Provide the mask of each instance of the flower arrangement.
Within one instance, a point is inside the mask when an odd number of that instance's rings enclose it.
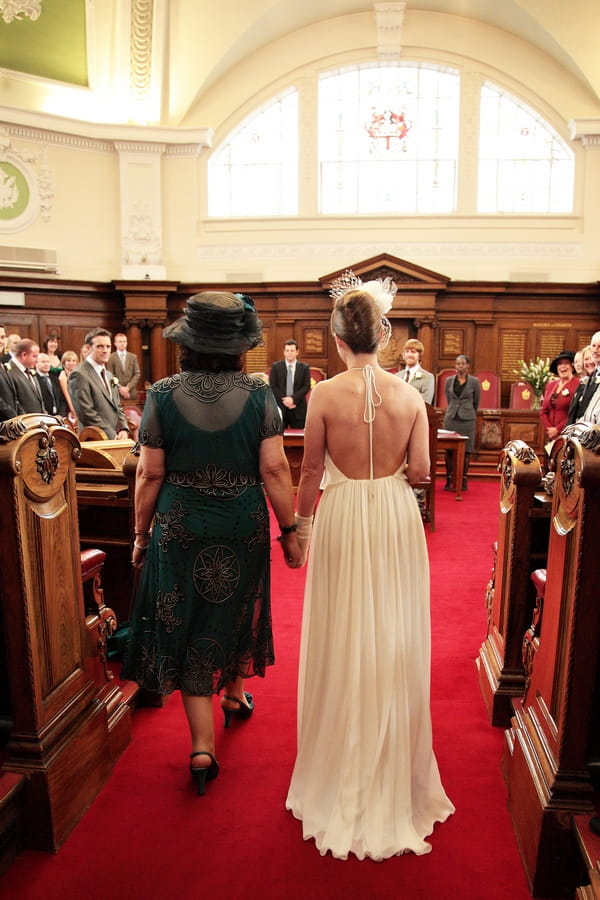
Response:
[[[534,393],[534,408],[539,407],[546,385],[553,376],[549,368],[550,362],[549,358],[544,359],[538,357],[527,362],[523,360],[518,360],[518,369],[513,370],[520,380],[529,384]]]

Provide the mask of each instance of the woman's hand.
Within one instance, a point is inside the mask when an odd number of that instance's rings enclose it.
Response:
[[[134,544],[132,550],[132,554],[131,563],[135,569],[142,569],[146,557],[147,549],[148,545],[143,546]]]
[[[296,568],[301,567],[304,563],[305,557],[299,544],[297,536],[295,532],[291,532],[286,534],[281,534],[280,541],[285,562],[291,568]]]

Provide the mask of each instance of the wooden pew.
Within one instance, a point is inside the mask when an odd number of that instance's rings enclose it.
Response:
[[[578,882],[579,861],[572,820],[576,815],[588,819],[594,813],[593,788],[588,764],[591,740],[597,727],[594,718],[599,666],[600,606],[597,593],[600,582],[600,554],[597,547],[600,530],[600,427],[575,425],[573,433],[555,445],[555,475],[543,604],[537,609],[535,631],[527,640],[534,643],[534,652],[527,652],[526,688],[523,698],[514,698],[511,726],[507,731],[502,763],[507,785],[509,811],[530,888],[534,896],[553,897],[571,896]]]
[[[487,591],[488,621],[487,634],[476,661],[480,687],[491,723],[500,726],[509,726],[513,710],[511,700],[524,694],[525,676],[522,655],[524,634],[531,620],[536,595],[530,577],[532,570],[546,565],[549,528],[550,498],[542,491],[540,462],[534,451],[522,441],[512,441],[502,450],[498,467],[501,473],[498,533],[493,575]]]
[[[103,440],[82,442],[80,455],[76,462],[76,483],[81,549],[98,548],[107,554],[102,576],[103,588],[110,606],[114,610],[119,624],[128,622],[133,588],[133,571],[130,563],[133,528],[133,491],[137,458],[132,452],[136,446],[132,440]]]
[[[118,687],[104,672],[99,689],[90,658],[90,631],[85,622],[74,463],[81,449],[77,437],[52,416],[25,415],[0,425],[0,488],[3,499],[0,509],[1,608],[12,723],[2,766],[2,784],[20,788],[18,800],[23,845],[34,849],[57,850],[109,777],[117,757],[131,737],[130,709]],[[96,617],[103,618],[102,604],[96,605]],[[12,793],[0,789],[3,799]]]

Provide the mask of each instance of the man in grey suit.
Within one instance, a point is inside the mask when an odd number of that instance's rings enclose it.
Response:
[[[397,376],[406,381],[422,395],[426,403],[432,404],[434,395],[435,385],[435,379],[434,375],[421,367],[421,362],[424,346],[422,342],[416,339],[408,339],[403,348],[402,357],[406,367]]]
[[[22,412],[29,413],[46,413],[47,411],[44,405],[41,389],[36,377],[36,366],[39,353],[39,346],[32,340],[26,337],[18,342],[14,348],[13,358],[5,365],[11,380]]]
[[[109,357],[106,368],[119,380],[118,389],[121,399],[135,401],[137,397],[137,387],[140,376],[140,366],[136,355],[127,351],[127,336],[123,333],[117,333],[114,338],[115,351]]]
[[[78,419],[80,427],[97,426],[104,431],[108,439],[127,439],[129,435],[126,420],[121,406],[116,379],[105,369],[111,350],[111,334],[104,329],[98,328],[86,336],[86,342],[91,348],[87,358],[75,368],[68,379],[67,385]]]

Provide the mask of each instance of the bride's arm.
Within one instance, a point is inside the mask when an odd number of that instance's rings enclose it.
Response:
[[[323,474],[326,443],[326,432],[323,414],[324,407],[320,382],[313,390],[309,401],[305,427],[303,459],[297,497],[297,512],[299,516],[304,518],[312,516]]]
[[[422,402],[418,404],[416,417],[411,432],[407,448],[407,456],[406,477],[410,484],[415,484],[427,480],[429,476],[431,467],[429,451],[429,428],[425,404]]]

